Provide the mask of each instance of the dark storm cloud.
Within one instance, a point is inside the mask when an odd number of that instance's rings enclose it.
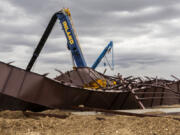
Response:
[[[155,12],[152,12],[144,14],[140,12],[139,14],[136,14],[132,16],[125,16],[117,15],[113,17],[113,13],[112,15],[99,15],[98,19],[94,19],[93,17],[91,21],[88,20],[88,18],[82,18],[83,20],[79,26],[80,27],[76,27],[80,30],[80,34],[84,35],[85,37],[86,35],[99,36],[108,33],[114,33],[114,37],[116,33],[117,34],[126,34],[127,36],[132,35],[137,36],[142,34],[146,31],[150,31],[149,32],[154,31],[147,26],[149,25],[154,25],[158,24],[158,22],[169,20],[180,17],[180,10],[172,7],[165,7]],[[129,14],[133,14],[133,11],[132,13],[130,12]],[[96,17],[98,15],[97,13]],[[164,29],[166,29],[165,26]]]
[[[172,1],[167,0],[159,1],[155,0],[149,1],[140,0],[132,1],[133,0],[121,1],[117,0],[113,1],[96,1],[92,0],[92,1],[81,0],[75,1],[72,0],[67,2],[70,6],[72,10],[73,20],[74,18],[75,25],[80,36],[89,36],[93,37],[97,36],[100,38],[109,33],[115,33],[110,35],[112,36],[124,34],[127,36],[136,35],[140,35],[144,33],[148,33],[152,31],[145,26],[148,24],[154,23],[159,20],[161,21],[165,19],[171,19],[179,16],[179,10],[173,8],[172,6],[178,2],[176,0]],[[32,0],[33,1],[15,0],[9,0],[12,4],[21,8],[25,10],[27,15],[29,14],[34,16],[38,19],[38,23],[33,26],[29,26],[29,28],[18,28],[17,26],[14,32],[25,33],[34,33],[41,34],[45,28],[51,16],[55,11],[59,10],[63,3],[62,1],[52,0],[54,1],[46,0],[47,1],[40,0],[36,2]],[[140,14],[142,9],[148,8],[149,7],[157,7],[162,9],[154,13]],[[115,11],[120,12],[126,11],[132,14],[135,12],[140,13],[136,15],[132,16],[116,16],[113,14]],[[53,32],[54,35],[58,35],[60,33]],[[12,33],[15,27],[10,29]],[[6,28],[8,27],[3,27]]]
[[[93,9],[93,11],[101,11],[105,12],[120,11],[133,11],[149,7],[160,6],[167,6],[171,5],[176,4],[180,1],[176,0],[149,0],[151,1],[143,0],[114,0],[110,1],[106,0],[97,0],[99,1],[93,0],[89,1],[85,0],[78,0],[78,2],[74,1],[74,8],[78,8],[83,9],[88,12],[89,11]],[[72,1],[73,3],[73,0]]]
[[[32,14],[45,14],[49,12],[49,11],[53,11],[53,9],[56,9],[57,10],[60,3],[59,0],[37,0],[39,1],[31,0],[26,1],[24,0],[7,0],[15,6],[23,9],[26,13],[31,15]]]
[[[83,11],[86,13],[90,12],[93,13],[93,12],[96,13],[96,11],[99,11],[103,13],[115,11],[133,11],[141,9],[148,7],[159,6],[167,6],[171,5],[176,4],[180,1],[176,0],[153,0],[149,1],[143,0],[128,0],[124,1],[120,0],[115,0],[111,1],[105,0],[90,0],[92,1],[86,0],[75,0],[77,1],[71,0],[64,1],[62,0],[40,0],[36,1],[32,0],[31,1],[17,0],[7,0],[10,2],[14,5],[24,9],[26,11],[31,14],[46,13],[55,9],[57,10],[65,6],[72,7],[70,8],[75,9],[78,11]],[[73,14],[77,14],[77,12],[75,10]]]
[[[164,7],[159,10],[155,12],[152,12],[144,14],[141,14],[137,15],[139,14],[132,16],[125,16],[121,17],[121,15],[119,18],[120,22],[125,22],[126,25],[129,21],[130,25],[132,23],[144,24],[142,23],[156,23],[158,21],[168,20],[178,17],[179,19],[180,15],[180,10],[176,8],[172,7]]]
[[[108,6],[110,7],[106,10],[102,7],[98,9],[92,7],[88,7],[92,9],[84,8],[77,9],[77,11],[72,13],[75,21],[75,25],[78,30],[78,33],[82,36],[97,36],[99,37],[112,32],[111,36],[121,35],[132,36],[130,35],[136,36],[141,35],[144,33],[148,32],[147,34],[153,31],[153,29],[149,28],[148,25],[155,25],[159,22],[167,20],[171,20],[175,18],[179,18],[180,13],[179,9],[174,7],[176,3],[171,1],[164,1],[161,5],[159,1],[154,1],[152,2],[145,2],[144,5],[140,4],[141,6],[134,8],[131,9],[130,7],[125,10],[124,8],[124,10],[119,7],[120,8],[114,8],[113,6],[109,6],[106,1],[103,6]],[[120,14],[119,15],[115,15],[115,10],[117,13],[121,13],[125,11],[129,14],[128,15],[124,15]],[[152,12],[150,11],[151,12],[146,11],[146,7],[148,8],[152,8]],[[122,1],[120,1],[115,4],[120,6],[124,4],[117,4],[121,2]],[[86,4],[86,6],[88,5],[90,4]]]

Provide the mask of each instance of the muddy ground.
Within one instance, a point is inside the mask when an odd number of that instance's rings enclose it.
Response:
[[[30,112],[24,114],[23,112],[19,111],[0,111],[0,135],[180,135],[180,121],[175,118],[180,116],[174,116],[152,117],[144,117],[142,118],[134,116],[110,115],[105,114],[85,115],[72,114],[72,113],[59,110],[46,110],[48,111],[41,112],[39,117],[35,114]]]

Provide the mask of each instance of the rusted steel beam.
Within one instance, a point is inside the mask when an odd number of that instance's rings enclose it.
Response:
[[[136,95],[134,91],[130,89],[130,90],[134,96],[139,105],[142,109],[145,109],[145,107],[143,103],[139,100],[140,98]]]
[[[177,81],[177,91],[180,92],[180,81]],[[180,103],[180,98],[179,101]]]
[[[140,98],[137,100],[146,100],[159,99],[163,99],[161,98],[166,99],[180,99],[180,97],[148,97],[144,98]]]
[[[130,93],[129,91],[123,100],[121,104],[120,102],[120,109],[124,109],[123,108],[128,99],[130,95]],[[120,94],[119,93],[119,95],[120,95]]]
[[[157,88],[155,87],[153,91],[153,97],[155,97]],[[153,106],[154,98],[152,98],[150,106],[152,107]],[[156,81],[156,86],[157,84],[157,79]]]
[[[171,92],[135,92],[136,95],[143,94],[154,94],[152,93],[161,94],[174,94]]]
[[[164,92],[165,90],[166,89],[162,88],[161,98],[160,101],[160,105],[164,104],[163,103],[163,100],[164,94],[170,94],[168,92]]]
[[[172,77],[178,81],[180,81],[180,79],[177,77],[173,75],[170,76]]]
[[[6,88],[11,75],[13,70],[13,69],[12,67],[8,73],[7,78],[4,79],[6,79],[4,84],[2,88],[2,92],[4,92]]]
[[[85,100],[83,105],[87,105],[89,100],[90,100],[92,93],[93,92],[89,91],[88,95]]]

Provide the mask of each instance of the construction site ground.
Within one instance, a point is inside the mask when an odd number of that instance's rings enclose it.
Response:
[[[72,111],[54,110],[47,110],[39,113],[27,112],[23,113],[22,111],[0,111],[0,134],[3,135],[180,135],[180,116],[176,115],[168,115],[157,117],[142,117],[122,115],[118,115],[108,114],[93,112],[76,112]],[[146,114],[160,114],[166,112],[157,111],[153,111],[149,110]],[[136,112],[138,111],[133,111]]]

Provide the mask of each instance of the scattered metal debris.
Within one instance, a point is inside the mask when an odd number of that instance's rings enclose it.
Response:
[[[49,108],[70,108],[73,106],[77,106],[82,105],[86,107],[109,109],[123,109],[150,108],[155,106],[166,105],[179,104],[180,100],[179,85],[179,81],[173,81],[155,78],[146,77],[142,78],[129,76],[124,78],[119,74],[116,76],[107,76],[100,73],[90,68],[78,68],[74,70],[62,74],[54,79],[47,78],[46,76],[37,74],[32,72],[29,72],[19,68],[0,62],[0,99],[1,109],[22,110],[29,110],[38,111]]]

